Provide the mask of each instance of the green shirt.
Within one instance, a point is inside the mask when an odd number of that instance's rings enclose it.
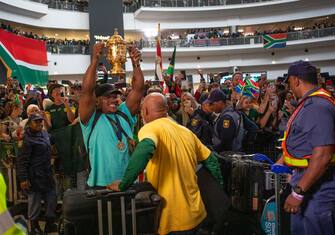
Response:
[[[67,117],[67,114],[66,109],[64,104],[58,105],[52,104],[52,105],[48,107],[45,111],[51,116],[51,122],[52,126],[50,130],[51,131],[68,126],[70,123]]]

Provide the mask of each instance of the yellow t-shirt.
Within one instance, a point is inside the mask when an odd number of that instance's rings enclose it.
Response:
[[[207,214],[203,203],[197,183],[196,170],[197,162],[205,160],[210,156],[210,150],[202,144],[200,140],[189,130],[173,121],[168,118],[161,118],[147,124],[140,130],[138,135],[140,141],[147,138],[151,139],[155,144],[156,150],[148,164],[146,170],[148,180],[164,199],[163,207],[160,221],[159,234],[167,234],[172,231],[180,231],[189,230],[200,224]]]

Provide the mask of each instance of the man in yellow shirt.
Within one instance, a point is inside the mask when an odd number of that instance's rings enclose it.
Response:
[[[217,180],[222,184],[222,177],[217,159],[205,145],[189,130],[170,119],[167,114],[168,110],[167,102],[164,96],[158,93],[150,93],[144,100],[142,107],[142,117],[145,124],[138,134],[140,142],[133,153],[122,181],[117,181],[108,186],[108,188],[117,191],[124,191],[133,183],[139,173],[146,167],[147,176],[148,180],[162,197],[165,199],[160,220],[159,234],[195,234],[198,227],[205,218],[207,214],[203,203],[197,183],[196,170],[199,161],[206,166]]]

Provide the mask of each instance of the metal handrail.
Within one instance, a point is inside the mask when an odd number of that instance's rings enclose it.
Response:
[[[263,2],[274,1],[275,0],[140,0],[139,3],[140,6],[151,7],[197,7],[212,6],[227,5],[242,4],[259,3]]]
[[[129,4],[124,4],[124,12],[134,12],[141,7],[197,7],[216,6],[220,6],[239,4],[245,4],[266,2],[273,1],[279,1],[277,0],[131,0],[126,2]],[[49,8],[53,8],[57,9],[77,11],[88,12],[88,7],[81,4],[77,2],[70,2],[62,0],[29,0],[40,3],[47,4]]]
[[[189,39],[167,40],[163,39],[160,41],[161,47],[170,48],[175,46],[178,47],[210,47],[215,46],[238,45],[248,45],[259,44],[263,43],[262,34],[258,36],[234,37],[223,38],[205,39],[195,39],[187,40]],[[318,38],[330,36],[335,36],[335,26],[330,28],[318,29],[309,29],[301,31],[291,32],[288,33],[287,41],[291,41]],[[137,43],[143,48],[147,48],[156,47],[156,40],[142,40]]]
[[[254,36],[231,38],[202,39],[197,39],[189,40],[185,39],[171,40],[161,40],[161,47],[167,48],[171,48],[175,46],[184,48],[187,47],[213,47],[218,46],[241,45],[245,45],[262,44],[263,42],[262,35],[258,36]],[[335,36],[335,27],[320,29],[306,30],[288,33],[287,41],[291,41],[309,39],[326,37],[331,36]],[[48,52],[59,54],[89,54],[89,45],[67,45],[47,44],[47,48]],[[150,41],[141,40],[134,42],[138,48],[152,48],[156,47],[156,41],[152,40]]]
[[[76,2],[71,2],[59,0],[29,0],[31,1],[40,3],[47,4],[49,8],[64,10],[79,11],[84,12],[88,12],[88,6],[86,6],[80,3]]]

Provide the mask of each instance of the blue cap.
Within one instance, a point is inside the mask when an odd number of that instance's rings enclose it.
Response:
[[[37,113],[32,113],[34,114],[31,114],[28,120],[30,121],[43,120],[44,118],[41,114]]]
[[[219,89],[216,89],[212,90],[207,100],[206,101],[206,102],[211,103],[217,102],[220,101],[226,101],[227,97],[224,92]]]
[[[309,63],[310,62],[299,60],[301,61],[297,61],[291,64],[288,70],[288,74],[284,82],[286,82],[287,83],[290,76],[295,76],[302,80],[304,80],[308,81],[312,83],[317,83],[317,71],[316,67]]]

